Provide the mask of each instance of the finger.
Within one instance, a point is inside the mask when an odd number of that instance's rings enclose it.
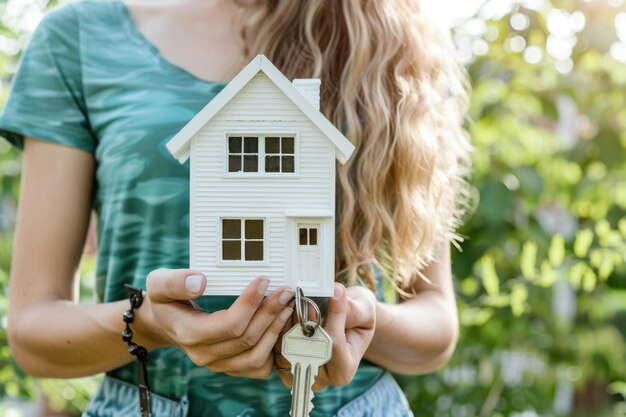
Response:
[[[284,385],[288,387],[292,387],[293,380],[293,376],[291,372],[291,365],[283,355],[279,354],[274,354],[274,368],[281,381]]]
[[[279,353],[275,353],[274,362],[277,369],[286,369],[290,370],[291,369],[291,365],[289,361],[281,354]]]
[[[292,375],[290,370],[280,369],[281,370],[275,369],[276,372],[278,376],[281,381],[286,387],[291,388],[293,385],[293,375]]]
[[[208,368],[217,372],[223,372],[246,371],[250,369],[257,369],[260,365],[264,363],[265,359],[273,354],[273,348],[276,341],[284,324],[292,314],[293,310],[286,306],[253,348],[245,351],[238,355],[215,361],[209,364]]]
[[[206,278],[201,272],[184,269],[158,269],[149,273],[146,280],[146,287],[151,301],[164,303],[166,302],[183,301],[197,298],[203,293],[206,286]]]
[[[348,306],[348,310],[346,320],[346,329],[360,328],[367,329],[371,329],[375,327],[375,320],[376,298],[373,292],[366,288],[358,286],[355,286],[346,288]]]
[[[261,367],[258,369],[247,371],[240,371],[224,372],[228,375],[236,377],[244,377],[258,379],[267,379],[271,376],[273,368],[273,359],[271,354],[268,357]]]
[[[270,282],[269,278],[261,276],[255,279],[251,284],[246,287],[242,293],[235,301],[228,310],[222,310],[216,314],[223,315],[227,322],[231,323],[234,328],[241,331],[235,330],[234,335],[239,336],[244,332],[255,313],[263,301]]]
[[[346,330],[345,334],[347,343],[350,347],[353,354],[362,356],[365,352],[370,344],[373,337],[376,324],[376,296],[369,290],[362,287],[355,292],[350,290],[356,287],[351,287],[347,289],[348,299],[348,314],[346,322]]]
[[[265,277],[258,277],[249,284],[231,308],[210,314],[203,311],[196,310],[189,306],[181,307],[181,303],[170,302],[166,303],[161,303],[158,307],[153,309],[163,322],[164,327],[170,329],[171,337],[177,346],[183,349],[196,365],[203,365],[213,359],[206,356],[202,350],[196,348],[240,337],[248,326],[250,320],[257,308],[262,303],[265,292],[269,284],[269,279]],[[163,274],[157,271],[152,289],[156,292],[157,297],[161,296],[161,281],[165,281]],[[168,299],[164,296],[157,299]],[[244,311],[238,311],[237,307]]]
[[[346,318],[348,310],[346,291],[345,287],[339,283],[335,283],[333,297],[329,299],[328,303],[327,312],[323,327],[332,338],[334,343],[344,341]]]
[[[194,333],[192,338],[195,343],[211,344],[226,340],[238,338],[243,335],[255,313],[263,301],[265,293],[268,287],[270,282],[267,277],[257,277],[245,289],[229,309],[215,312],[211,314],[195,311],[196,315],[196,319],[187,323],[188,330]]]
[[[346,318],[348,310],[346,290],[344,286],[335,282],[334,295],[329,301],[324,328],[333,340],[332,357],[330,363],[326,364],[324,368],[332,385],[344,385],[351,380],[355,371],[354,362],[350,349],[346,340],[345,333]]]
[[[282,338],[286,332],[290,330],[293,326],[293,322],[295,314],[292,313],[291,317],[286,321],[282,328],[278,338],[275,343],[274,350],[275,353],[280,354],[282,350]],[[288,304],[292,309],[294,308],[293,303]]]
[[[294,291],[288,287],[284,287],[277,290],[264,300],[261,306],[252,319],[248,328],[242,337],[238,338],[237,342],[243,350],[249,349],[257,345],[261,339],[272,325],[276,326],[280,323],[281,327],[277,330],[279,335],[289,319],[294,309],[289,306],[294,295]],[[284,315],[277,321],[278,315]],[[272,333],[277,329],[274,327]]]
[[[243,335],[239,337],[210,345],[206,349],[207,355],[219,360],[237,355],[256,346],[268,329],[289,303],[294,293],[289,287],[284,287],[276,290],[268,297],[263,302],[261,306],[257,311]]]

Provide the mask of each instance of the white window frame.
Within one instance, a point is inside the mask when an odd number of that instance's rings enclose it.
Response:
[[[218,246],[217,244],[218,253],[217,264],[221,266],[260,266],[268,264],[268,230],[267,219],[263,217],[240,216],[234,215],[220,217],[218,221]],[[245,220],[261,220],[263,223],[263,239],[261,240],[263,243],[263,260],[257,261],[241,259],[242,260],[223,260],[223,242],[224,242],[222,226],[224,220],[237,220],[241,221],[241,252],[242,258],[245,258]]]
[[[249,131],[236,131],[224,132],[224,176],[229,178],[236,177],[274,177],[287,178],[299,176],[299,135],[293,131],[267,131],[261,132],[257,130]],[[229,172],[229,156],[231,155],[229,151],[229,137],[242,137],[242,151],[241,155],[245,155],[243,152],[243,137],[258,137],[258,151],[256,155],[258,156],[258,172]],[[280,157],[290,155],[281,153],[275,154],[265,154],[265,137],[294,137],[294,172],[265,172],[265,156],[278,156]],[[243,168],[243,158],[242,160],[242,170]]]
[[[268,135],[264,136],[263,141],[263,156],[264,174],[280,174],[282,175],[295,173],[295,169],[296,163],[295,158],[296,154],[295,147],[295,136],[282,134],[284,135],[274,135],[276,136]],[[266,167],[266,157],[277,157],[279,160],[279,171],[275,172],[269,172],[265,169]],[[271,137],[278,138],[278,143],[279,149],[278,153],[266,153],[266,140]],[[289,156],[293,157],[294,161],[294,172],[286,172],[282,171],[283,165],[283,158]],[[289,138],[293,139],[293,150],[294,150],[293,154],[283,153],[282,150],[283,139],[287,139]]]
[[[239,135],[233,134],[229,134],[226,139],[226,160],[225,165],[226,172],[230,175],[237,175],[241,174],[250,175],[258,174],[261,170],[261,143],[263,142],[259,136],[254,134]],[[245,172],[243,171],[245,164],[245,155],[251,156],[253,155],[257,157],[257,171]],[[245,138],[257,138],[257,153],[245,153]],[[241,156],[241,171],[233,172],[229,171],[230,160],[230,156]],[[241,152],[237,153],[231,153],[229,147],[230,138],[235,138],[233,137],[237,137],[241,139]]]

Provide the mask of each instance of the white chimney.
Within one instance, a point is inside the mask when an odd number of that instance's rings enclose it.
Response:
[[[293,84],[306,99],[319,111],[320,107],[320,91],[321,79],[311,78],[309,79],[294,79]]]

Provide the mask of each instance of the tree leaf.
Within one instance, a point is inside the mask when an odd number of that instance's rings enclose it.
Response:
[[[524,285],[520,283],[516,283],[512,288],[510,300],[511,308],[513,315],[518,317],[522,315],[526,308],[526,302],[528,298],[528,289]]]
[[[493,309],[489,308],[482,308],[475,307],[471,308],[466,308],[461,311],[460,316],[460,321],[462,326],[481,326],[487,323],[493,316]]]
[[[586,263],[579,261],[570,268],[568,276],[571,283],[574,289],[578,290],[581,288],[582,284],[583,275],[587,267]]]
[[[565,245],[564,240],[562,236],[557,234],[552,237],[551,243],[548,254],[549,260],[552,266],[557,267],[563,262],[565,255]]]
[[[608,389],[609,393],[614,394],[618,394],[625,398],[626,398],[626,381],[616,381],[608,385]]]
[[[584,229],[576,232],[576,238],[574,244],[574,252],[577,257],[582,258],[586,256],[589,249],[593,241],[593,232],[589,229]]]
[[[626,238],[626,217],[622,217],[619,221],[618,224],[618,228],[620,231],[623,237]]]
[[[583,275],[583,290],[587,292],[590,292],[594,290],[597,282],[597,278],[596,274],[591,268],[587,267],[584,272]]]
[[[557,273],[547,260],[543,260],[541,264],[540,271],[540,278],[535,282],[540,286],[546,288],[551,287],[555,283],[558,278]]]
[[[499,294],[499,287],[500,283],[495,267],[495,261],[492,255],[484,255],[480,261],[483,285],[488,295],[492,296]]]
[[[521,271],[524,277],[531,281],[535,279],[537,275],[536,270],[537,247],[535,243],[531,241],[524,242],[520,259],[520,265]]]

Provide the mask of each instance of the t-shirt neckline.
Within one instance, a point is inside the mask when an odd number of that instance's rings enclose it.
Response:
[[[180,73],[193,80],[199,82],[216,85],[225,85],[229,83],[226,81],[217,81],[204,79],[192,73],[186,69],[176,64],[164,56],[155,44],[145,37],[139,30],[133,20],[128,7],[123,0],[117,0],[114,2],[118,3],[118,14],[121,22],[128,37],[147,51],[152,57],[158,61],[165,67],[174,72]]]

